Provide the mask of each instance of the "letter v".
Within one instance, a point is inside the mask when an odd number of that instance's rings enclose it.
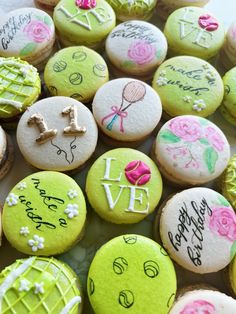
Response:
[[[116,205],[118,201],[125,186],[119,185],[120,189],[118,194],[115,200],[114,201],[111,193],[110,188],[110,186],[113,184],[102,183],[103,188],[104,187],[106,194],[109,206],[109,207],[112,211]]]

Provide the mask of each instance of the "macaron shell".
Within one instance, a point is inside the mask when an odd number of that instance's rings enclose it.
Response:
[[[236,294],[236,258],[235,256],[231,263],[229,269],[229,277],[230,285],[235,296]]]
[[[226,112],[228,112],[232,117],[236,119],[236,74],[236,67],[227,72],[223,78],[224,85],[225,91],[224,95],[223,104],[222,104]]]
[[[159,314],[167,314],[174,300],[176,289],[176,282],[175,271],[172,263],[167,254],[160,245],[149,239],[139,235],[134,235],[133,234],[116,237],[104,245],[97,253],[90,267],[87,284],[89,298],[93,308],[97,314],[103,314],[114,313],[119,314],[128,312],[133,314],[142,313],[155,313],[157,308]]]
[[[236,167],[236,155],[234,155],[230,160],[222,176],[222,192],[225,197],[226,197],[233,207],[235,210],[236,208],[236,177],[235,173]]]
[[[221,61],[226,69],[230,70],[232,67],[236,66],[236,22],[233,22],[227,32],[224,44],[222,48],[220,57]]]

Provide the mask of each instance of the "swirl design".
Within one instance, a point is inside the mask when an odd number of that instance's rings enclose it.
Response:
[[[77,51],[73,53],[72,58],[74,61],[79,62],[83,62],[85,59],[86,61],[87,55],[85,52],[81,51]]]
[[[144,272],[149,278],[153,278],[157,277],[160,271],[159,265],[154,261],[150,260],[146,261],[143,265]]]
[[[69,82],[73,85],[80,85],[83,81],[83,77],[79,72],[75,72],[71,74],[70,74],[69,78]]]
[[[123,238],[126,244],[131,244],[131,245],[136,243],[137,241],[137,236],[123,236]]]
[[[89,278],[89,293],[91,297],[94,293],[95,291],[95,286],[94,282],[92,278]]]
[[[67,63],[66,62],[61,60],[62,61],[58,61],[54,63],[53,68],[54,72],[61,72],[65,70],[67,66]]]
[[[118,300],[120,305],[125,308],[127,309],[131,307],[134,303],[134,294],[129,290],[122,290],[119,294]]]
[[[126,259],[122,257],[119,257],[115,259],[113,263],[113,270],[117,275],[121,275],[122,274],[126,271],[128,267],[128,263]]]

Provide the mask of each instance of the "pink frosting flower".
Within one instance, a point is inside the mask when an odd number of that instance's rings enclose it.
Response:
[[[218,151],[223,151],[224,149],[225,142],[224,141],[222,138],[222,136],[212,127],[207,127],[205,130],[205,136],[213,147]]]
[[[225,237],[229,240],[231,241],[235,241],[236,239],[236,215],[232,209],[225,207],[222,207],[218,208],[214,208],[212,211],[212,215],[210,218],[209,226],[210,230],[219,235]]]
[[[24,27],[24,32],[28,34],[27,35],[29,39],[37,43],[41,43],[50,39],[51,33],[51,29],[44,23],[40,21],[35,20],[33,21],[32,21]]]
[[[129,47],[128,54],[129,58],[139,65],[147,64],[151,62],[155,56],[156,50],[155,46],[154,46],[150,44],[146,41],[144,40],[140,40],[131,44],[130,49]]]
[[[82,9],[91,9],[95,7],[96,7],[97,3],[96,4],[96,0],[76,0],[75,2],[78,7]]]
[[[175,135],[188,142],[194,142],[201,138],[202,134],[201,130],[201,126],[199,124],[196,119],[191,118],[177,117],[170,122],[170,129]]]
[[[218,21],[212,16],[208,15],[210,14],[207,14],[200,16],[198,22],[199,26],[207,31],[214,31],[218,29],[219,25]]]
[[[204,300],[197,300],[190,303],[184,307],[184,309],[179,313],[182,314],[216,314],[216,311],[214,305]]]

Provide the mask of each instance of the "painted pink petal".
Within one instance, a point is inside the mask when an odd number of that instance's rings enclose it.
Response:
[[[198,22],[199,26],[207,31],[214,31],[218,29],[219,25],[218,21],[213,17],[208,14],[206,14],[201,16],[200,15]]]

